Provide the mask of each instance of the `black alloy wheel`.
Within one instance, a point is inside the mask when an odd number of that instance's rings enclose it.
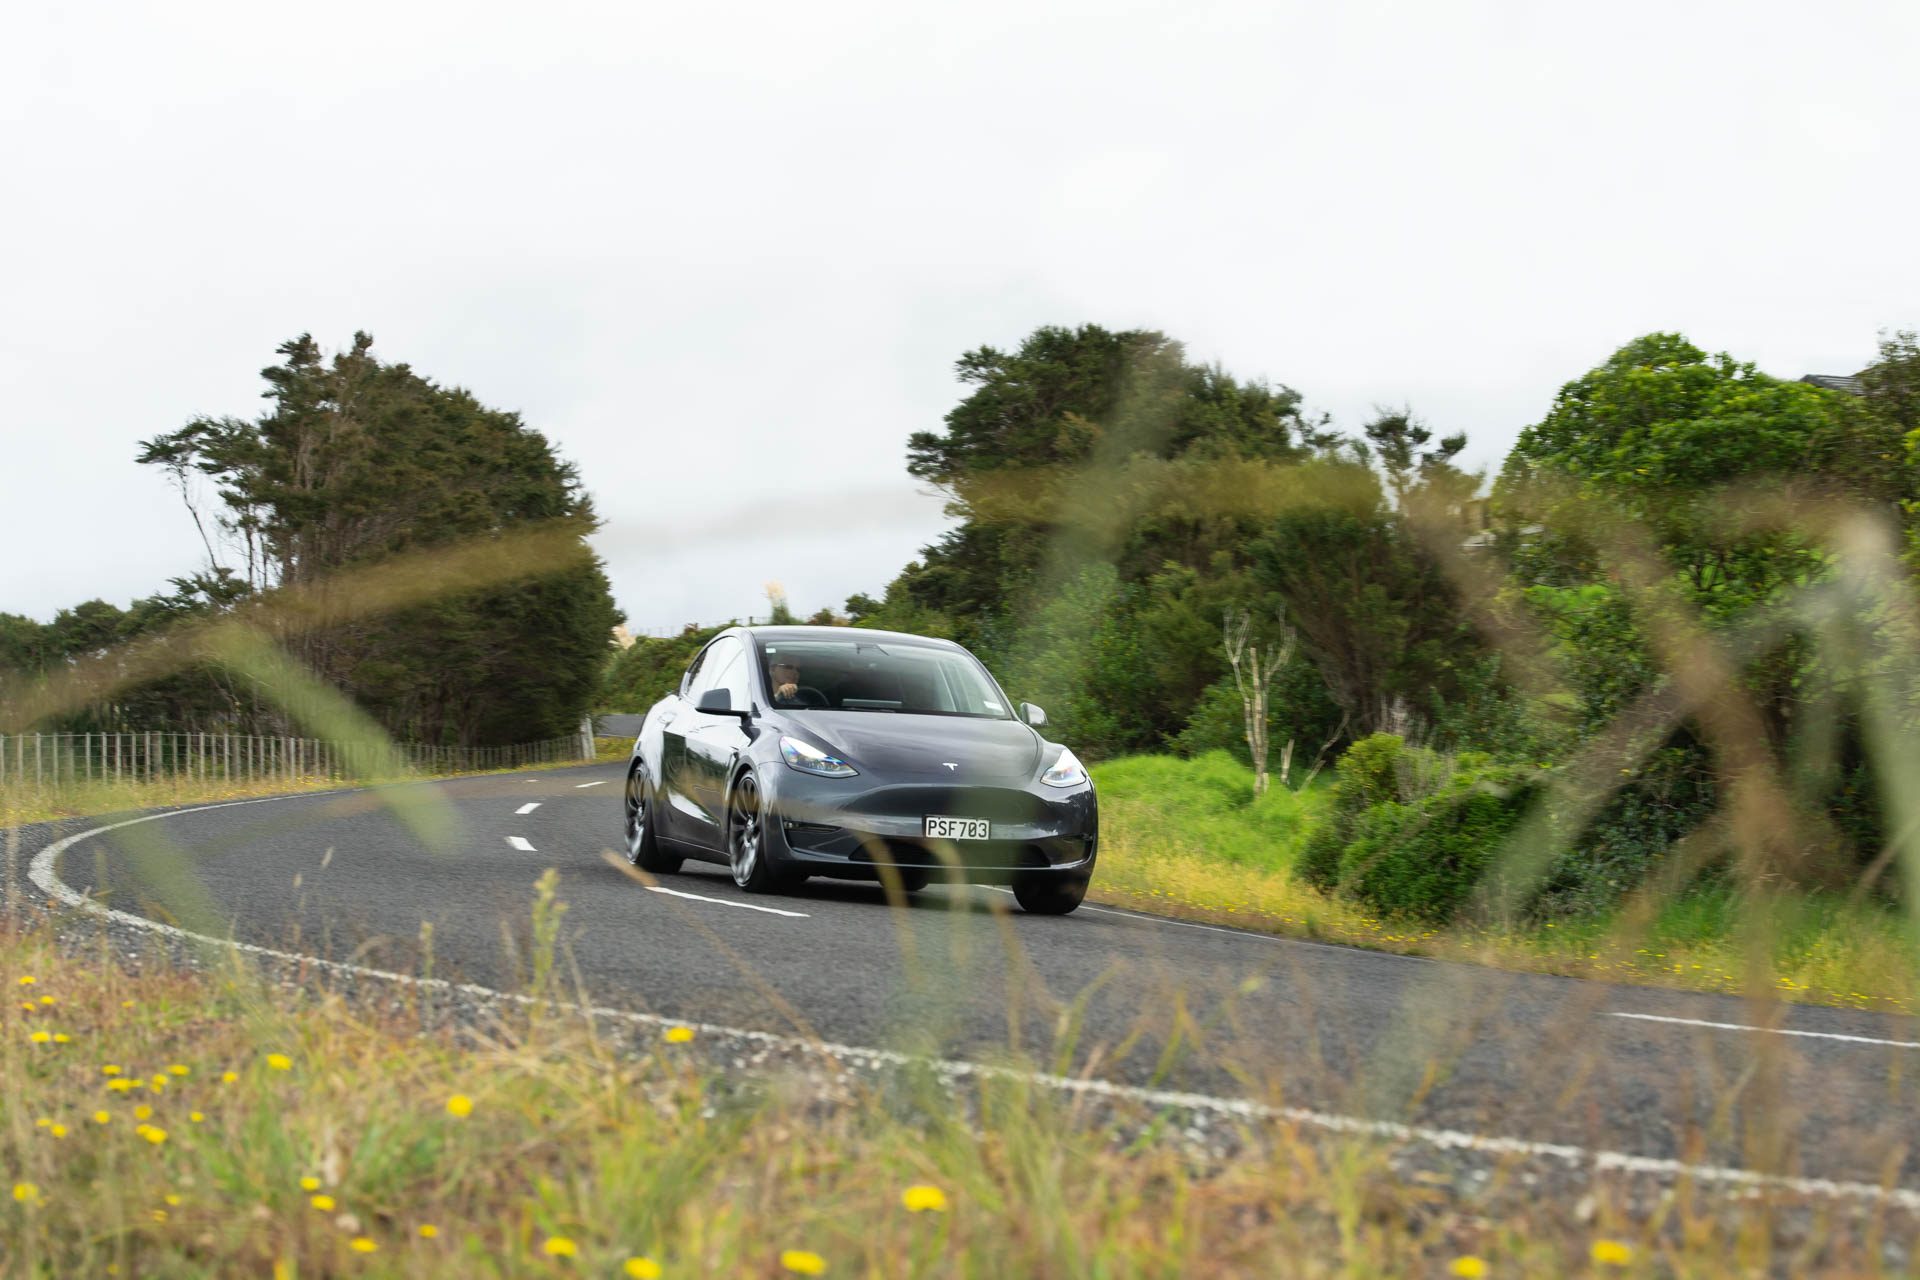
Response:
[[[742,774],[735,785],[728,811],[727,832],[727,850],[733,879],[740,888],[753,893],[775,892],[791,887],[798,879],[773,868],[766,844],[766,817],[757,782],[750,772]]]
[[[1015,897],[1024,911],[1032,914],[1049,915],[1064,915],[1072,912],[1082,903],[1090,880],[1083,877],[1036,876],[1016,879],[1012,886]]]
[[[626,781],[624,803],[626,856],[631,865],[653,874],[672,874],[680,869],[683,859],[667,853],[660,847],[652,820],[652,801],[647,787],[643,766],[637,761],[630,770]]]

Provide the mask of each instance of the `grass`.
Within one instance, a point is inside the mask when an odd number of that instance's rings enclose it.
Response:
[[[1273,1125],[1245,1129],[1237,1156],[1204,1160],[1177,1143],[1127,1140],[1154,1121],[1011,1079],[979,1078],[957,1095],[921,1077],[747,1080],[714,1067],[698,1036],[650,1033],[637,1052],[537,1002],[474,1035],[429,1028],[409,1001],[380,1001],[377,1015],[329,995],[293,1002],[234,957],[198,973],[151,963],[131,974],[109,952],[56,948],[47,933],[0,928],[0,1069],[9,1085],[0,1102],[0,1252],[10,1276],[510,1276],[1272,1276],[1440,1275],[1464,1258],[1485,1261],[1493,1275],[1716,1275],[1780,1269],[1879,1274],[1873,1243],[1767,1200],[1674,1195],[1651,1220],[1602,1184],[1578,1207],[1535,1195],[1508,1169],[1466,1200],[1428,1179],[1396,1173],[1384,1148]],[[534,922],[555,915],[548,879]]]
[[[1885,907],[1832,895],[1778,894],[1764,901],[1726,888],[1695,889],[1666,901],[1644,921],[1623,911],[1589,919],[1538,924],[1520,932],[1434,927],[1385,918],[1292,878],[1290,871],[1306,833],[1325,808],[1325,791],[1252,793],[1251,772],[1222,752],[1187,760],[1162,756],[1122,758],[1092,768],[1101,796],[1102,849],[1092,897],[1100,902],[1284,934],[1535,971],[1709,991],[1748,992],[1760,988],[1792,1000],[1901,1012],[1920,1009],[1914,945],[1901,916]]]

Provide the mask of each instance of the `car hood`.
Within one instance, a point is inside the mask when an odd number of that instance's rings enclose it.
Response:
[[[1040,737],[1022,722],[968,717],[818,710],[792,717],[792,721],[880,781],[911,778],[966,782],[1023,783],[1031,779],[1040,766]]]

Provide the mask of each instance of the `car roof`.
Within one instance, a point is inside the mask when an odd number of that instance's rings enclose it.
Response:
[[[959,649],[963,647],[951,640],[876,629],[834,626],[794,625],[765,625],[738,628],[758,641],[796,641],[828,639],[858,639],[870,642],[888,640]]]

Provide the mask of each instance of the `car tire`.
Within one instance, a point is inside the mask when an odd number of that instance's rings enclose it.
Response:
[[[1081,905],[1089,884],[1087,878],[1047,876],[1016,879],[1012,886],[1015,897],[1025,912],[1040,915],[1064,915],[1072,912]]]
[[[626,856],[630,865],[652,874],[671,874],[680,870],[683,858],[665,852],[660,845],[653,816],[654,800],[646,780],[644,766],[636,761],[628,773],[624,799]]]
[[[771,893],[789,890],[805,879],[805,875],[797,875],[774,866],[767,846],[768,822],[758,783],[751,772],[744,772],[735,783],[727,808],[726,845],[729,867],[736,885],[750,893]]]

